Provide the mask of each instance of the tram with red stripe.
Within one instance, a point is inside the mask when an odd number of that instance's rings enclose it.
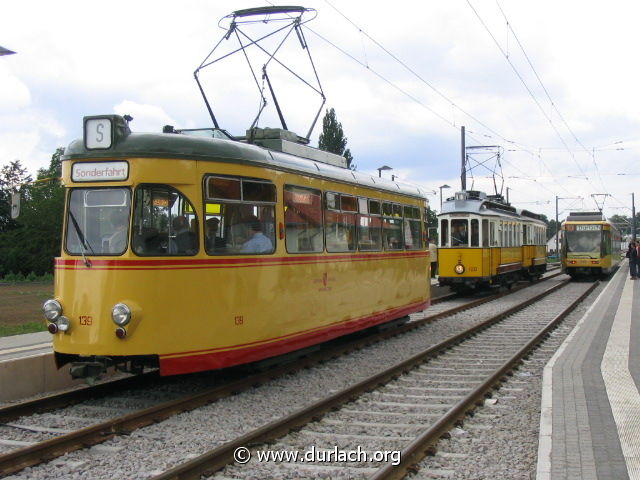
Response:
[[[132,133],[126,119],[115,114],[84,118],[84,136],[67,147],[63,160],[63,180],[67,191],[62,252],[55,262],[55,296],[43,305],[58,366],[70,364],[73,377],[96,377],[111,366],[137,373],[148,367],[159,368],[162,376],[217,369],[277,356],[401,318],[430,306],[429,255],[424,236],[427,201],[422,189],[347,169],[344,158],[293,142],[280,130],[254,132],[247,140],[232,138],[220,129],[178,131],[170,129],[165,133]]]

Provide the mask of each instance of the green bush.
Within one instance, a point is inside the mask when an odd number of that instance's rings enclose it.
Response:
[[[39,282],[48,283],[52,282],[54,277],[52,273],[46,273],[40,276],[39,276],[33,271],[26,276],[21,273],[15,273],[11,272],[5,275],[1,280],[1,281],[9,283],[34,282]]]

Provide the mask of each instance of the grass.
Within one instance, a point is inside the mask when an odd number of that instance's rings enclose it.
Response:
[[[6,283],[0,284],[0,337],[42,331],[46,330],[46,323],[43,318],[41,308],[45,299],[53,297],[53,282],[37,283]]]
[[[26,322],[22,324],[5,326],[0,324],[0,337],[4,337],[9,336],[16,335],[46,331],[46,325],[44,321],[34,321],[30,322]]]

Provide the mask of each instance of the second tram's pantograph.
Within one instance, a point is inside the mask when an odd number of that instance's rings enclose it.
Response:
[[[610,274],[620,261],[621,234],[615,225],[607,220],[600,212],[571,212],[561,227],[562,240],[561,257],[562,271],[574,278],[581,276],[595,275],[597,276]]]
[[[521,279],[532,279],[540,277],[546,270],[546,225],[540,216],[526,210],[518,210],[504,201],[503,197],[499,195],[487,196],[484,192],[474,191],[460,191],[444,203],[439,219],[439,240],[438,257],[439,281],[441,285],[449,285],[453,290],[460,291],[495,285],[509,286]]]

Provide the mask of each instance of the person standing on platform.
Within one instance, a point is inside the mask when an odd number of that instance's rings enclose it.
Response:
[[[430,254],[431,272],[431,278],[435,278],[437,273],[437,247],[435,242],[434,239],[429,239],[429,250]]]
[[[639,249],[638,245],[635,241],[629,242],[629,248],[627,252],[627,258],[629,259],[630,279],[634,281],[637,277],[637,273],[639,254]]]

